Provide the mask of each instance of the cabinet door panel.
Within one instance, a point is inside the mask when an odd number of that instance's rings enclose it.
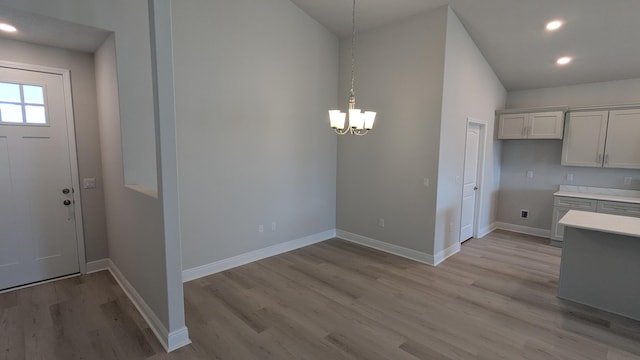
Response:
[[[631,110],[625,110],[611,111],[609,117],[605,155],[604,167],[613,168],[619,168],[640,169],[640,109],[635,109]]]
[[[617,215],[635,217],[640,217],[640,204],[626,203],[607,201],[598,201],[597,212],[602,213]]]
[[[528,127],[529,125],[528,136],[529,139],[563,139],[564,121],[564,112],[560,111],[555,112],[551,112],[533,113],[529,114],[529,118]]]
[[[553,221],[552,226],[551,239],[560,241],[563,240],[564,232],[564,225],[559,224],[560,219],[571,209],[569,208],[557,207],[553,207]]]
[[[592,211],[592,212],[596,211],[598,201],[597,200],[581,198],[554,196],[554,206],[571,208],[572,209],[584,211]]]
[[[500,115],[499,122],[499,128],[498,139],[522,139],[526,138],[525,128],[526,128],[528,120],[528,114],[506,114]]]
[[[562,160],[561,163],[564,166],[602,167],[604,155],[605,141],[607,134],[607,124],[609,112],[605,111],[598,111],[594,112],[578,112],[570,113],[565,126],[565,138],[563,144]]]

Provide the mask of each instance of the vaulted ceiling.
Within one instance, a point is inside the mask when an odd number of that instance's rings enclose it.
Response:
[[[359,31],[371,29],[448,4],[452,7],[481,51],[504,85],[509,90],[529,89],[633,78],[640,78],[640,0],[357,0],[357,19]],[[0,21],[11,19],[22,31],[14,39],[91,52],[96,49],[108,33],[100,30],[67,23],[50,24],[54,20],[21,12],[0,6]],[[349,36],[351,29],[351,0],[290,0],[338,36]],[[562,19],[566,24],[556,32],[545,31],[544,27],[547,22],[554,19]],[[571,56],[575,60],[567,66],[557,66],[555,60],[562,56]]]
[[[375,28],[421,12],[427,11],[449,4],[456,13],[477,45],[504,85],[509,90],[540,88],[633,78],[640,78],[640,0],[357,0],[357,21],[359,31]],[[330,30],[340,36],[350,36],[352,0],[290,0]],[[560,30],[551,33],[545,30],[546,22],[559,18],[566,23]],[[571,56],[575,60],[567,66],[557,66],[555,60],[562,56]]]

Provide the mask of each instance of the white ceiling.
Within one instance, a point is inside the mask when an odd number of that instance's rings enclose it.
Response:
[[[359,31],[370,29],[448,4],[452,7],[506,88],[513,90],[560,86],[640,77],[640,0],[357,0],[357,18]],[[0,34],[7,38],[88,52],[94,52],[108,35],[107,31],[22,12],[0,5],[0,22],[9,21],[20,29],[19,33],[8,35]],[[330,30],[341,36],[349,36],[351,29],[351,0],[290,0]],[[567,22],[559,31],[550,34],[543,29],[546,22],[557,17]],[[562,67],[555,66],[555,60],[563,55],[574,56],[574,62],[568,66]]]
[[[8,7],[0,5],[0,23],[5,22],[9,23],[17,28],[19,32],[13,33],[6,33],[0,32],[0,37],[21,41],[67,49],[84,52],[95,52],[108,36],[109,32],[104,30],[68,22],[21,11]]]
[[[640,0],[357,0],[357,21],[359,30],[371,29],[416,14],[449,4],[457,14],[471,36],[508,91],[634,78],[640,78]],[[341,36],[348,36],[351,31],[351,0],[290,0],[333,32]],[[564,27],[553,33],[545,32],[544,27],[547,22],[558,17],[566,22]],[[574,63],[561,68],[554,63],[557,58],[565,55],[574,57]]]

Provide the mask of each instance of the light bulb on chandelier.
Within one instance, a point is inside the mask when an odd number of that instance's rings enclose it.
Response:
[[[355,103],[355,58],[354,54],[355,48],[355,0],[353,0],[352,26],[353,24],[351,54],[351,88],[349,98],[349,104],[348,115],[338,110],[329,110],[330,127],[339,135],[351,134],[360,136],[364,135],[373,128],[376,116],[376,112],[370,111],[366,111],[362,112],[361,109],[357,109]]]

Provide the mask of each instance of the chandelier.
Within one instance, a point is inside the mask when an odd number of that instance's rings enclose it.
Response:
[[[347,121],[347,114],[337,110],[329,110],[330,126],[339,135],[351,134],[353,135],[362,136],[372,129],[375,121],[376,112],[370,111],[361,112],[361,109],[356,109],[355,98],[355,58],[354,54],[355,46],[356,24],[355,19],[355,0],[353,0],[352,27],[351,62],[351,88],[349,96],[348,109],[348,124]]]

